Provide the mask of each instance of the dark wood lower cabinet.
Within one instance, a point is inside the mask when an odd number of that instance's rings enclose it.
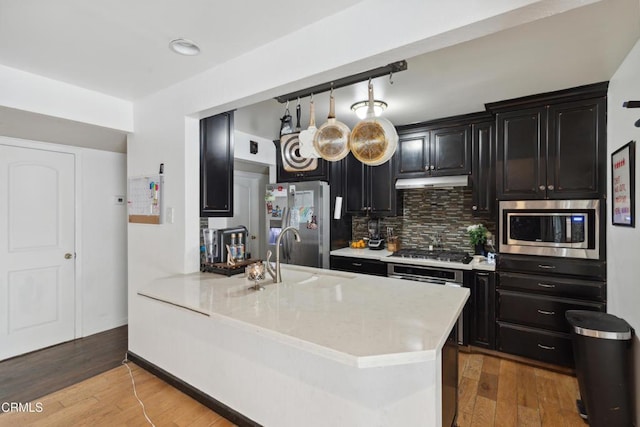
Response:
[[[470,290],[469,331],[469,344],[475,346],[490,349],[495,349],[495,272],[486,272],[474,271]]]
[[[455,325],[442,349],[442,427],[452,427],[457,425],[458,401],[458,379],[459,372],[458,357],[458,342],[457,335],[462,332],[457,330]]]
[[[500,318],[501,320],[559,332],[571,333],[570,326],[565,317],[566,310],[581,310],[604,311],[604,303],[590,302],[572,299],[538,295],[533,295],[525,293],[501,290],[497,293],[500,306]]]
[[[498,266],[500,270],[497,275],[496,288],[496,349],[503,352],[525,357],[539,361],[574,368],[571,333],[571,328],[565,316],[567,310],[586,310],[606,312],[606,283],[602,278],[605,274],[602,262],[570,259],[503,255]],[[541,274],[537,268],[541,265],[553,265],[553,272],[559,271],[566,274]],[[578,264],[585,268],[576,268]],[[583,273],[582,277],[575,273]]]
[[[573,367],[574,363],[571,337],[569,334],[554,332],[507,323],[499,321],[497,324],[497,332],[498,350],[507,353],[521,356],[547,363],[568,367]]]
[[[330,269],[358,273],[380,276],[387,276],[387,263],[378,260],[338,256],[330,256]]]

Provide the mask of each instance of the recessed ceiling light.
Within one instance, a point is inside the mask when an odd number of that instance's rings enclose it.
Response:
[[[173,40],[169,43],[169,47],[175,52],[182,55],[191,56],[197,55],[200,53],[200,49],[193,41],[186,39],[181,38]]]

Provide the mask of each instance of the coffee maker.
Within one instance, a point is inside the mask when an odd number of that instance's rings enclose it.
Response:
[[[370,219],[368,222],[368,226],[369,238],[368,245],[369,249],[376,250],[382,250],[385,246],[385,242],[381,235],[380,230],[380,219],[379,218],[375,219]]]

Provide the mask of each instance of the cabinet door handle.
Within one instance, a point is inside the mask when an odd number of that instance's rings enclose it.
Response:
[[[552,191],[554,190],[554,186],[553,185],[549,185],[548,187],[547,185],[547,189]]]
[[[537,312],[544,315],[555,315],[555,313],[554,311],[550,311],[542,310],[538,309]]]
[[[431,168],[430,167],[429,165],[425,165],[424,170],[427,171]]]
[[[435,168],[434,164],[433,166],[432,164],[430,167],[430,170],[434,170]]]
[[[556,267],[557,266],[550,265],[538,264],[538,267],[544,269],[555,269]]]
[[[555,284],[550,284],[540,283],[539,281],[538,286],[545,288],[555,288]]]
[[[476,211],[478,209],[476,205],[473,205],[472,208],[472,210]]]
[[[539,344],[537,344],[539,348],[547,350],[555,350],[555,346],[548,346],[544,345],[537,343]]]
[[[358,267],[362,267],[362,263],[358,263],[354,262],[353,261],[352,266]]]
[[[547,188],[543,185],[540,185],[539,188],[539,190],[543,191]]]

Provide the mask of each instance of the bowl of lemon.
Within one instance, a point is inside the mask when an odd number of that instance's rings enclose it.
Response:
[[[363,249],[367,247],[367,245],[364,239],[359,239],[361,240],[354,240],[350,241],[350,245],[349,243],[350,248],[357,249]]]

